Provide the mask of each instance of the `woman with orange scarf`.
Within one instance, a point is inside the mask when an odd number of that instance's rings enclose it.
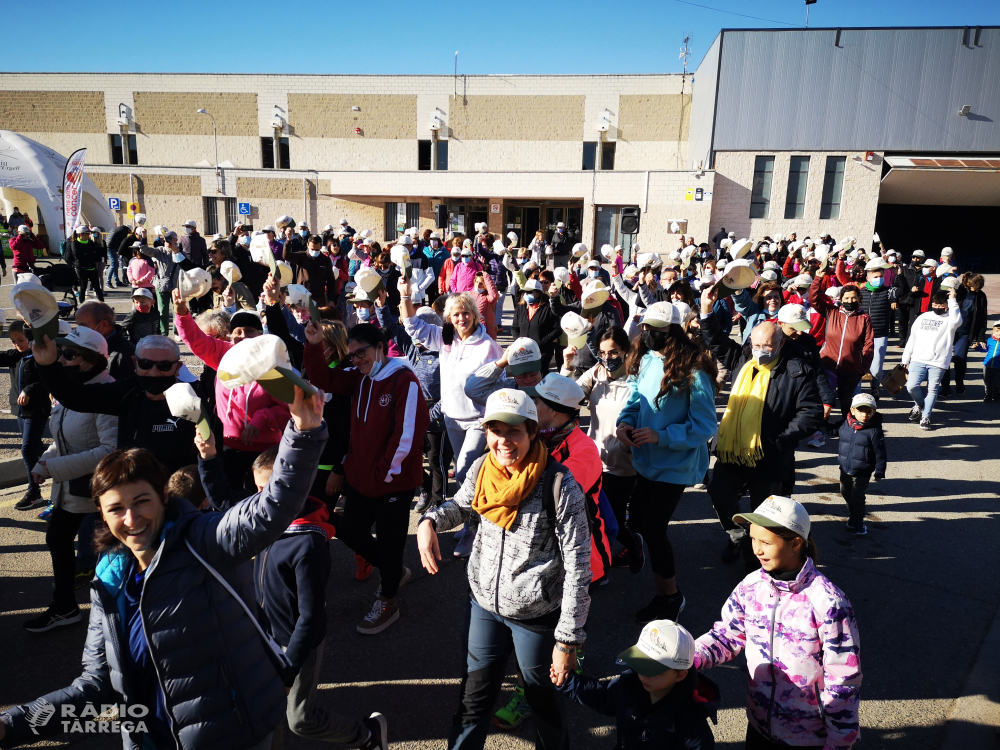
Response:
[[[456,497],[421,517],[416,536],[423,566],[434,575],[441,557],[437,534],[467,522],[478,531],[467,569],[471,589],[467,655],[467,675],[462,684],[462,698],[449,735],[449,748],[480,748],[484,746],[494,704],[504,680],[508,655],[513,648],[525,683],[525,696],[535,719],[538,747],[567,747],[567,735],[557,703],[553,681],[559,686],[576,667],[576,653],[586,637],[583,629],[589,612],[590,536],[583,492],[567,469],[550,458],[538,435],[538,415],[533,401],[522,390],[502,389],[489,396],[483,420],[489,453],[474,463]]]

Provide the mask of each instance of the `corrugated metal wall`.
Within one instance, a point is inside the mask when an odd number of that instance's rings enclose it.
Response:
[[[962,44],[963,29],[842,29],[839,47],[834,46],[836,31],[824,29],[793,31],[724,31],[713,149],[718,150],[829,150],[1000,151],[1000,28],[982,28],[978,46],[973,46],[974,27],[969,29],[967,46]],[[970,117],[958,117],[957,111],[965,104],[973,105]]]
[[[706,169],[711,167],[712,127],[715,109],[719,56],[722,40],[721,34],[716,37],[695,73],[688,146],[689,168],[697,169],[700,162]]]

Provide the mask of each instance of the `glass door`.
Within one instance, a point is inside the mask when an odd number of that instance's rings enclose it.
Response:
[[[539,206],[519,206],[506,204],[505,234],[514,231],[518,237],[516,247],[528,247],[539,227],[541,210]]]

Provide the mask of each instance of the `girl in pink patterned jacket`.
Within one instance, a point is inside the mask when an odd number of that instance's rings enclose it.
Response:
[[[745,650],[749,672],[747,702],[748,728],[745,748],[752,750],[790,747],[813,747],[828,750],[849,750],[859,738],[860,646],[856,620],[849,600],[814,566],[815,546],[809,534],[811,523],[805,508],[789,498],[771,496],[753,512],[734,516],[736,523],[749,523],[754,553],[763,567],[747,576],[734,590],[713,629],[697,639],[694,666],[700,671],[732,660]]]

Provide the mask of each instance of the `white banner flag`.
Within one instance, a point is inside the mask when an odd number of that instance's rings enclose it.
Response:
[[[67,160],[63,178],[63,202],[65,235],[68,240],[72,235],[74,228],[83,224],[82,213],[83,179],[86,148],[75,151]]]

